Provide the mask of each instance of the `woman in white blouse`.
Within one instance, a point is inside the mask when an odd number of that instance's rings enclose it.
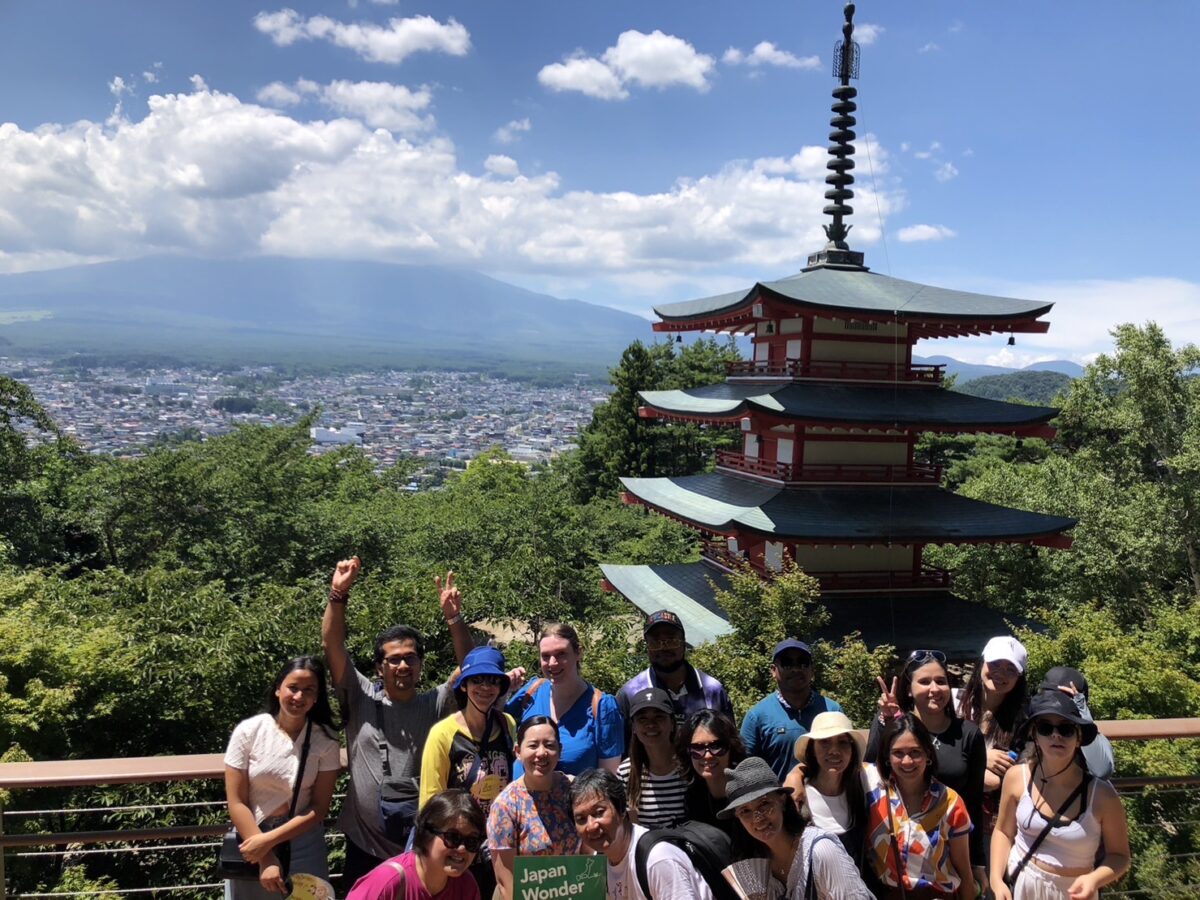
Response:
[[[247,861],[259,865],[259,881],[241,879],[226,881],[226,896],[232,900],[258,900],[286,892],[285,880],[290,874],[305,873],[328,879],[323,823],[329,807],[340,764],[340,754],[327,692],[324,665],[314,657],[298,657],[288,662],[279,673],[267,698],[266,711],[239,723],[232,734],[224,760],[227,801],[230,815],[241,841],[239,850]],[[293,809],[293,794],[299,772],[300,782]]]

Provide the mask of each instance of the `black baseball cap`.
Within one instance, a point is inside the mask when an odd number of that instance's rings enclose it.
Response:
[[[658,610],[649,615],[644,626],[643,635],[647,634],[655,625],[665,624],[669,625],[679,630],[681,634],[685,634],[685,630],[681,620],[677,614],[668,610]]]

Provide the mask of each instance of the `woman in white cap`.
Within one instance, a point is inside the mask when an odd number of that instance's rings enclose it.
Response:
[[[814,718],[811,731],[796,740],[795,755],[798,765],[785,777],[784,786],[792,789],[798,809],[806,804],[812,824],[837,836],[859,869],[863,871],[867,813],[867,794],[879,784],[876,770],[863,762],[866,741],[843,712],[824,712]]]
[[[997,636],[988,641],[969,679],[957,698],[958,713],[963,720],[974,723],[983,734],[987,748],[987,767],[984,774],[984,795],[980,820],[973,824],[983,830],[985,845],[992,830],[999,805],[999,789],[1003,778],[1019,755],[1018,738],[1028,697],[1026,677],[1027,653],[1023,645],[1013,636]]]
[[[1097,725],[1083,717],[1069,696],[1057,690],[1039,692],[1031,702],[1027,727],[1032,736],[1032,750],[1027,759],[1009,770],[1002,786],[1000,811],[991,843],[991,887],[997,900],[1095,900],[1100,888],[1119,879],[1131,863],[1126,816],[1122,803],[1110,783],[1090,776],[1080,750],[1095,740]],[[1100,846],[1105,851],[1096,864]]]
[[[864,883],[853,861],[835,835],[816,826],[806,826],[790,797],[792,789],[780,785],[770,765],[759,757],[749,757],[727,772],[727,806],[717,815],[733,820],[732,845],[733,864],[726,871],[730,881],[770,896],[780,896],[795,900],[815,896],[821,900],[872,900],[872,895]]]

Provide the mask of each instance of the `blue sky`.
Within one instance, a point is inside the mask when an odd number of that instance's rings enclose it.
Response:
[[[841,1],[771,3],[442,0],[436,3],[171,1],[9,0],[0,4],[0,186],[0,272],[167,252],[209,255],[283,254],[464,265],[525,286],[647,314],[653,303],[721,292],[794,272],[820,243],[832,47],[840,35]],[[1200,340],[1200,265],[1197,261],[1195,72],[1187,37],[1200,26],[1200,5],[1186,0],[1158,3],[870,1],[857,4],[858,38],[863,47],[853,245],[875,271],[932,284],[1056,301],[1050,335],[926,344],[920,351],[1016,365],[1057,356],[1083,360],[1106,348],[1106,330],[1118,321],[1156,319],[1176,341]]]

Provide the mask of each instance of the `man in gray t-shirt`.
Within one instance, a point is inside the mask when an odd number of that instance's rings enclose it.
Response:
[[[337,564],[322,624],[322,637],[326,661],[345,713],[350,783],[338,822],[346,838],[345,891],[366,872],[404,849],[386,838],[379,807],[380,788],[384,777],[377,722],[382,721],[391,776],[419,778],[424,742],[433,724],[458,709],[448,684],[423,692],[417,692],[425,650],[420,634],[408,626],[395,626],[376,637],[374,663],[379,682],[370,680],[356,669],[346,649],[346,604],[361,564],[357,557]],[[473,643],[461,612],[461,595],[454,585],[454,573],[448,573],[444,584],[437,578],[441,607],[452,637],[456,656],[460,664]]]

